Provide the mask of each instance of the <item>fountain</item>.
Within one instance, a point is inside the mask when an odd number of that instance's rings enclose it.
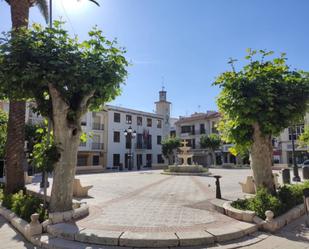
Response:
[[[184,139],[181,143],[182,145],[183,146],[179,147],[180,153],[176,156],[181,160],[182,160],[181,164],[179,164],[171,165],[168,166],[168,170],[165,171],[164,174],[185,175],[209,175],[209,174],[208,170],[201,165],[194,164],[193,159],[193,154],[194,153],[190,152],[191,147],[187,146],[188,142]],[[189,159],[191,159],[191,164],[188,163]]]

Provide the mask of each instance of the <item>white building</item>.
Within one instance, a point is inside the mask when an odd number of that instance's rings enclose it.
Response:
[[[293,130],[291,128],[284,129],[284,131],[280,133],[280,135],[274,139],[273,138],[273,143],[274,151],[273,158],[275,163],[288,164],[292,164],[292,131],[294,130],[295,150],[295,158],[297,163],[300,164],[304,161],[308,159],[309,159],[308,147],[301,146],[298,140],[299,136],[304,132],[304,127],[309,125],[309,114],[308,112],[304,118],[303,122],[300,122],[300,124],[294,126]]]
[[[83,118],[82,124],[83,130],[87,135],[88,138],[86,143],[81,143],[78,154],[78,163],[79,169],[89,169],[89,166],[93,168],[99,166],[109,169],[139,169],[143,167],[150,167],[154,164],[162,164],[164,161],[161,152],[161,140],[169,134],[170,126],[170,103],[166,99],[166,91],[163,90],[159,92],[160,98],[156,105],[156,112],[152,113],[115,106],[107,105],[99,112],[88,112]],[[136,132],[136,136],[130,140],[129,136],[125,136],[124,131],[130,128]]]
[[[217,134],[218,132],[216,126],[220,119],[220,114],[215,111],[208,111],[205,113],[195,113],[188,117],[180,117],[176,123],[176,136],[187,141],[188,141],[188,146],[190,146],[193,153],[194,154],[193,159],[194,162],[204,166],[208,166],[213,164],[215,159],[211,153],[206,149],[201,148],[200,143],[200,139],[203,135],[207,136],[211,134]],[[235,157],[229,153],[228,149],[231,145],[223,145],[216,153],[216,159],[217,163],[221,161],[221,163],[235,163]]]

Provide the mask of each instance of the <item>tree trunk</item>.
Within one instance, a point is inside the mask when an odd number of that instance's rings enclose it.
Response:
[[[24,151],[24,140],[25,118],[25,101],[10,101],[9,106],[9,113],[8,128],[6,148],[6,187],[5,189],[6,193],[14,193],[24,188],[24,171],[23,167]]]
[[[67,211],[72,209],[73,187],[73,183],[75,175],[75,171],[77,162],[77,152],[80,141],[81,129],[80,123],[78,120],[73,124],[67,120],[67,114],[69,110],[69,106],[63,101],[58,91],[50,85],[49,90],[52,99],[53,115],[52,122],[53,120],[54,142],[59,149],[60,157],[59,161],[54,166],[53,177],[53,181],[50,204],[49,208],[51,212],[60,212]]]
[[[25,136],[24,138],[25,122],[25,101],[17,101],[13,99],[10,99],[9,108],[9,113],[8,128],[6,150],[6,193],[13,193],[19,190],[24,188],[24,172],[23,168],[24,148]],[[10,0],[12,28],[15,29],[28,26],[29,10],[29,4],[28,0]]]
[[[274,183],[272,175],[272,168],[271,170],[273,153],[271,137],[270,135],[263,135],[258,124],[254,124],[253,127],[254,131],[253,136],[253,143],[251,147],[251,167],[253,171],[254,178],[256,187],[258,188],[263,187],[267,189],[270,193],[274,194],[275,192]]]
[[[73,189],[73,185],[77,161],[77,154],[80,141],[80,137],[82,132],[81,125],[81,116],[87,112],[88,102],[93,95],[94,91],[83,97],[77,110],[75,110],[76,117],[75,121],[70,121],[67,119],[67,115],[70,109],[67,103],[63,100],[61,95],[55,87],[51,84],[49,84],[49,92],[52,102],[52,117],[54,136],[54,142],[58,148],[60,155],[60,159],[54,166],[53,177],[53,181],[50,204],[49,208],[51,212],[60,212],[67,211],[72,209]]]
[[[213,160],[213,165],[216,166],[216,155],[214,150],[211,150],[211,152]]]

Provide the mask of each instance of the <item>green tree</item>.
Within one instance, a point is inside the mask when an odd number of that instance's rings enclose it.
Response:
[[[301,71],[291,70],[286,61],[285,54],[281,54],[280,57],[267,60],[265,59],[274,53],[272,52],[249,50],[246,59],[250,62],[237,72],[234,64],[235,60],[231,60],[232,70],[224,73],[219,76],[213,84],[222,87],[222,90],[217,101],[220,111],[223,117],[219,126],[221,132],[225,141],[250,149],[251,159],[251,165],[255,181],[257,187],[266,187],[270,193],[275,192],[271,169],[273,152],[272,145],[272,137],[277,135],[285,128],[303,118],[306,111],[309,98],[309,80],[308,73]]]
[[[5,191],[8,193],[12,193],[17,192],[24,187],[24,172],[22,164],[24,159],[24,145],[25,139],[24,135],[25,127],[25,110],[26,106],[24,98],[10,97],[9,108],[10,112],[9,113],[8,127],[6,149],[6,186]],[[21,28],[28,27],[29,12],[29,8],[35,5],[39,8],[47,23],[48,17],[48,6],[46,0],[4,0],[10,5],[11,13],[12,29],[17,32]]]
[[[309,146],[309,126],[305,126],[305,128],[304,133],[301,134],[299,138],[300,144],[302,146]]]
[[[216,158],[215,151],[219,149],[221,144],[221,139],[219,135],[217,134],[211,134],[208,136],[204,136],[206,135],[201,136],[200,140],[200,144],[201,148],[208,149],[209,149],[210,152],[212,156],[214,165],[216,165]]]
[[[3,159],[5,155],[5,148],[7,133],[7,126],[8,118],[6,113],[0,109],[0,159]]]
[[[164,157],[168,159],[168,164],[171,165],[173,164],[176,150],[181,145],[180,143],[180,139],[176,137],[173,136],[169,137],[168,137],[161,141],[162,149],[162,153],[164,156]]]
[[[32,29],[20,32],[12,37],[9,33],[4,36],[0,45],[0,81],[6,94],[19,95],[23,88],[23,96],[34,97],[40,114],[51,119],[53,130],[54,142],[58,149],[59,161],[54,165],[52,193],[49,207],[51,212],[64,211],[72,209],[73,183],[77,161],[77,152],[82,132],[81,125],[81,117],[90,109],[100,108],[106,102],[110,101],[120,94],[120,87],[127,74],[126,68],[128,64],[124,56],[125,50],[117,47],[117,41],[109,41],[103,36],[101,31],[96,28],[89,32],[89,40],[81,42],[76,38],[71,38],[66,31],[62,29],[60,22],[55,21],[53,28],[43,28],[39,25],[34,25]]]

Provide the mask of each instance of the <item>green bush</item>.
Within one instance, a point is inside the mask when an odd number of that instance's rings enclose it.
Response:
[[[239,199],[233,202],[232,205],[235,208],[243,210],[250,210],[256,212],[257,215],[265,220],[265,211],[270,210],[274,212],[275,217],[280,215],[286,212],[295,206],[303,202],[303,189],[309,188],[309,181],[305,181],[304,183],[291,185],[285,185],[279,189],[276,196],[269,194],[266,189],[259,189],[257,192],[255,197],[247,199]]]
[[[2,205],[7,208],[12,210],[16,215],[25,220],[29,222],[31,221],[30,216],[34,213],[38,213],[40,217],[38,218],[41,222],[47,219],[48,215],[47,210],[44,209],[41,201],[39,198],[26,194],[23,193],[23,191],[21,191],[17,193],[12,195],[6,195],[2,193],[4,192],[0,192],[0,201],[2,197]]]

